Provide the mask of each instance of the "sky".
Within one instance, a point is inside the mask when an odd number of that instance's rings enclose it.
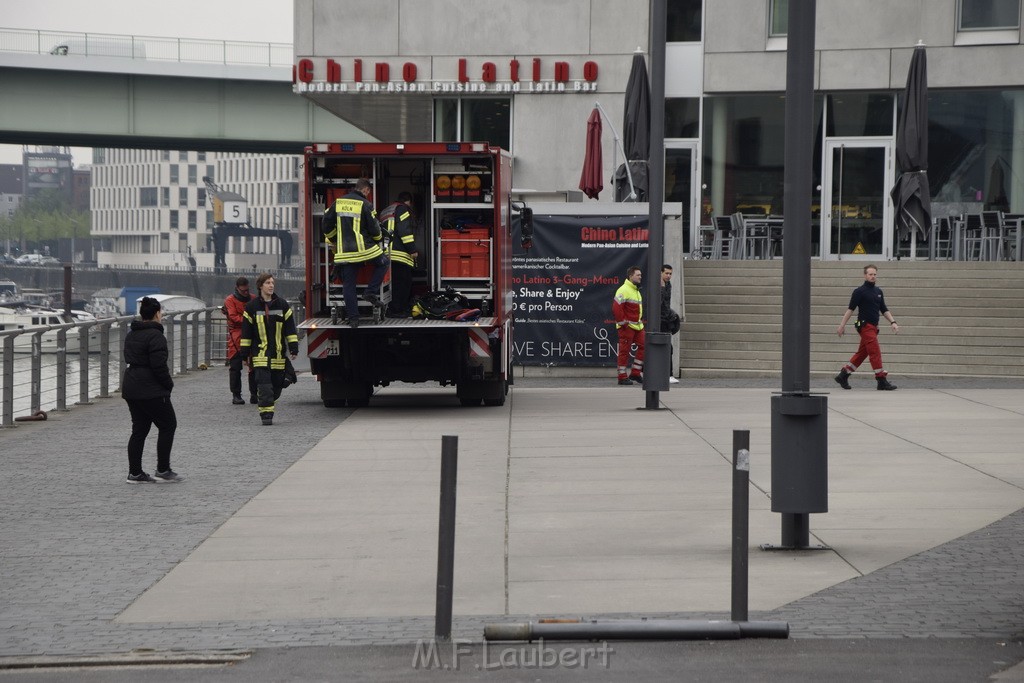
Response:
[[[0,28],[118,34],[126,35],[290,43],[293,39],[293,1],[287,0],[0,0]],[[0,145],[0,163],[21,163],[21,145]],[[92,156],[88,149],[72,148],[75,166],[89,162]]]

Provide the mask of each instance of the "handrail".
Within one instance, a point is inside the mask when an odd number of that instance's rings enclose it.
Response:
[[[48,55],[54,54],[55,58],[74,53],[68,43],[81,43],[82,57],[88,56],[89,42],[93,43],[93,56],[170,62],[281,67],[291,67],[293,60],[293,44],[286,43],[147,36],[4,28],[0,27],[0,52],[9,52]],[[58,51],[62,45],[65,51]]]
[[[118,391],[126,367],[122,351],[129,324],[136,316],[123,316],[0,331],[0,393],[3,399],[0,427],[15,427],[15,412],[36,413],[44,407],[43,394],[56,393],[44,406],[61,411],[67,410],[68,377],[77,358],[78,404],[89,404],[92,398],[110,398],[110,365],[116,360],[118,367],[116,381]],[[164,314],[162,319],[168,342],[168,365],[173,375],[184,375],[191,369],[209,367],[214,358],[223,359],[226,345],[217,343],[226,333],[226,322],[219,305]],[[22,335],[31,335],[27,367],[24,359],[26,354],[15,354],[16,338]],[[56,353],[43,353],[42,337],[49,332],[56,332]],[[78,330],[78,349],[68,348],[67,335],[70,330]],[[112,351],[110,330],[116,325],[118,330],[116,351]],[[29,393],[15,396],[14,389],[29,384]],[[53,356],[53,363],[43,366],[43,356]],[[95,340],[89,331],[95,328],[99,329],[99,341]],[[98,379],[99,386],[94,391],[92,379]],[[218,339],[214,340],[214,326],[218,331]],[[44,389],[43,384],[53,384],[52,388]]]

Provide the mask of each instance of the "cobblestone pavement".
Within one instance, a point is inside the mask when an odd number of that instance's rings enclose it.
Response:
[[[117,624],[113,619],[186,556],[243,505],[303,455],[351,413],[340,408],[326,421],[314,381],[306,375],[281,398],[273,428],[261,428],[254,406],[231,406],[224,367],[178,377],[174,398],[179,424],[172,467],[190,479],[183,485],[125,486],[125,446],[130,428],[127,408],[120,398],[102,399],[39,422],[0,431],[0,475],[3,481],[0,536],[0,656],[122,652],[138,648],[188,651],[286,646],[404,643],[433,635],[433,619],[425,617],[160,624]],[[980,531],[768,612],[750,614],[750,619],[788,620],[795,638],[986,637],[1024,639],[1024,511],[1018,511]],[[485,623],[529,620],[532,615],[455,618],[453,636],[479,640]],[[520,386],[606,386],[602,380],[519,379]],[[725,612],[712,614],[586,615],[727,619]],[[952,388],[1008,385],[997,380],[958,380],[947,383]],[[144,467],[152,470],[154,435],[150,435]],[[731,386],[735,380],[700,380],[699,386]]]

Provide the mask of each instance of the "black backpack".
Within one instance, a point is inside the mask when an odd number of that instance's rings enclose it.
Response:
[[[470,308],[468,299],[450,286],[443,290],[436,290],[424,294],[417,299],[412,308],[412,317],[417,318],[440,319],[451,319]]]

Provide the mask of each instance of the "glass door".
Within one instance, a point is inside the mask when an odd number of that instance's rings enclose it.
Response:
[[[823,171],[821,237],[823,258],[830,260],[886,260],[892,255],[892,213],[889,192],[893,184],[893,147],[891,139],[850,138],[838,139],[826,140]]]
[[[694,220],[696,213],[696,198],[700,195],[694,190],[697,179],[697,160],[699,156],[697,152],[697,141],[665,141],[665,202],[680,202],[682,206],[682,254],[689,254],[699,242],[698,236],[699,222]]]

